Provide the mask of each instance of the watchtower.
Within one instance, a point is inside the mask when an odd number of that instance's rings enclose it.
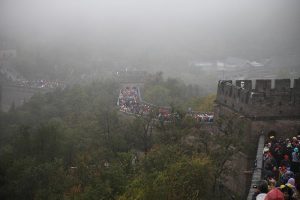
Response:
[[[256,158],[256,145],[258,142],[259,135],[263,134],[268,137],[270,133],[279,136],[290,137],[299,134],[300,126],[300,79],[291,80],[289,79],[278,79],[274,80],[266,79],[264,80],[225,80],[219,81],[217,95],[215,102],[214,113],[214,121],[218,131],[222,134],[230,134],[229,131],[238,133],[239,140],[245,144],[243,151],[246,156],[237,155],[232,162],[237,166],[236,170],[241,175],[237,177],[229,177],[225,185],[241,195],[245,194],[250,186],[250,176],[242,172],[249,171],[253,168],[253,163]]]
[[[282,79],[270,80],[264,79],[266,80],[238,80],[234,82],[227,80],[219,81],[215,110],[215,117],[216,119],[229,114],[229,113],[233,113],[248,120],[250,124],[247,131],[251,134],[256,134],[262,131],[267,132],[273,130],[281,134],[296,134],[300,128],[300,79],[296,79],[292,80],[288,79]]]

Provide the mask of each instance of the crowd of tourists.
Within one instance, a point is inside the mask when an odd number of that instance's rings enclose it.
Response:
[[[159,115],[158,113],[158,120],[161,121],[171,121],[173,120],[173,116],[175,116],[170,112],[172,111],[168,108],[159,108],[158,111]]]
[[[147,115],[149,114],[156,109],[156,106],[148,104],[142,101],[141,101],[138,88],[134,87],[127,87],[120,90],[119,98],[117,103],[120,108],[120,111],[125,112],[131,114],[143,115]],[[158,118],[162,118],[167,119],[170,115],[170,111],[159,107],[158,112]]]
[[[263,199],[267,200],[274,199],[273,197],[277,197],[276,199],[281,200],[300,200],[300,194],[299,196],[300,186],[300,157],[299,153],[300,145],[300,135],[290,138],[282,139],[284,138],[277,138],[274,136],[270,136],[266,142],[264,147],[263,154],[263,179],[260,183],[257,188],[257,192],[253,195],[253,200],[258,199]]]
[[[65,86],[65,84],[59,81],[55,81],[41,80],[27,81],[29,80],[15,80],[13,83],[17,86],[29,88],[46,88],[50,89],[59,88],[64,88]]]
[[[179,114],[177,113],[172,113],[171,108],[165,107],[160,107],[153,105],[147,103],[141,100],[140,97],[139,91],[137,87],[125,87],[120,90],[119,96],[117,104],[119,106],[120,110],[121,111],[130,114],[143,115],[147,115],[153,111],[157,111],[158,113],[156,117],[157,120],[166,122],[171,121],[173,121],[179,118]],[[191,111],[189,110],[187,115],[189,115],[193,117],[197,123],[208,122],[213,122],[213,113],[203,113]]]
[[[140,100],[139,91],[136,87],[131,87],[133,88],[127,87],[122,89],[121,88],[117,104],[120,108],[120,111],[125,112],[131,114],[143,115],[147,115],[151,112],[152,108],[151,106],[144,103]]]
[[[213,117],[214,117],[213,113],[203,113],[192,111],[188,113],[188,115],[193,117],[197,123],[206,122],[213,122]]]
[[[24,80],[14,80],[12,83],[16,86],[30,88],[36,89],[41,88],[55,89],[56,88],[64,88],[65,86],[66,85],[61,82],[57,81],[38,80],[31,81],[25,80]]]

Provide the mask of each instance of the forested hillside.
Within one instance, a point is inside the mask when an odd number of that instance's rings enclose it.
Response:
[[[237,137],[234,132],[223,135],[214,136],[208,131],[203,131],[196,126],[191,118],[184,115],[185,109],[189,107],[211,110],[213,97],[201,99],[196,86],[188,86],[175,79],[162,80],[149,80],[143,89],[146,101],[154,101],[163,96],[160,102],[152,102],[166,104],[179,113],[181,117],[177,122],[166,124],[153,122],[154,112],[147,116],[129,116],[119,112],[116,103],[120,86],[116,82],[110,81],[96,82],[86,85],[76,85],[42,95],[36,95],[28,102],[19,108],[12,107],[8,113],[1,113],[0,130],[0,199],[92,199],[150,199],[170,199],[174,200],[191,199],[230,199],[232,194],[223,188],[224,175],[231,173],[230,167],[225,164],[228,159],[240,149],[241,143],[234,148],[229,148],[230,144],[235,144]]]

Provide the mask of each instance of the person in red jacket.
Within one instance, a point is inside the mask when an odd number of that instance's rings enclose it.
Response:
[[[264,200],[285,200],[284,197],[283,193],[277,188],[275,188],[273,189],[267,193],[267,194]]]

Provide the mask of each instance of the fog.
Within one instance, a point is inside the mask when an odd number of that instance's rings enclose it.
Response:
[[[98,68],[105,67],[104,62],[115,63],[121,67],[127,66],[137,68],[158,70],[178,68],[183,69],[190,61],[217,60],[233,57],[243,58],[251,61],[265,59],[276,56],[299,55],[300,51],[300,1],[294,0],[192,0],[185,1],[179,0],[40,0],[0,0],[0,49],[18,49],[18,56],[24,60],[28,57],[27,65],[36,65],[37,53],[41,60],[39,65],[52,66],[78,65],[83,69],[87,68],[91,59]]]
[[[289,174],[299,175],[299,165],[281,156],[281,152],[290,155],[293,148],[292,160],[299,155],[295,144],[300,140],[300,0],[0,0],[0,200],[31,199],[175,199],[230,200],[246,199],[247,192],[253,200],[258,193],[254,183],[259,183],[259,188],[265,187],[262,178],[285,172],[278,180],[281,185],[289,182],[286,169],[291,165]],[[281,188],[285,195],[298,196],[300,179],[295,177],[293,190],[289,187]],[[266,196],[272,196],[273,189]],[[268,145],[264,146],[264,140],[268,141]]]

